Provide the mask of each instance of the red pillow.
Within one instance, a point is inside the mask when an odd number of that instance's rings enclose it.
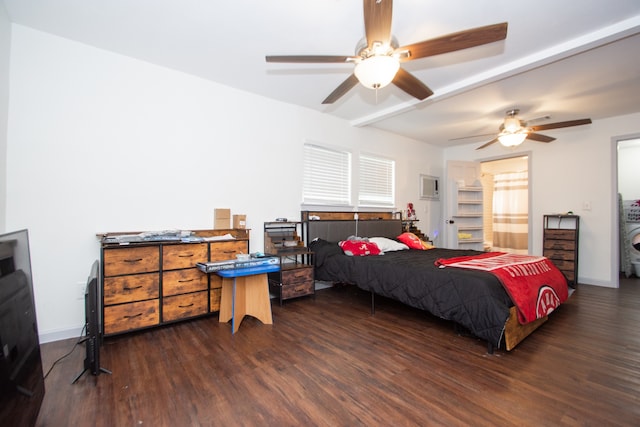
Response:
[[[349,256],[360,256],[375,255],[379,255],[381,251],[375,243],[361,240],[347,240],[345,241],[340,241],[339,244],[345,254]]]
[[[405,232],[397,237],[397,241],[398,240],[405,244],[412,249],[424,250],[425,249],[421,240],[414,234],[409,232]]]

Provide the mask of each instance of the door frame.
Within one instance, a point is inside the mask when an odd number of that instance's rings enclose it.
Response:
[[[640,133],[634,133],[630,134],[611,137],[611,160],[612,158],[611,173],[612,189],[610,203],[612,209],[611,218],[611,245],[610,249],[611,259],[612,270],[610,279],[610,283],[614,285],[614,288],[619,288],[620,266],[620,238],[619,234],[620,224],[619,217],[620,215],[617,196],[619,191],[618,184],[618,149],[620,142],[632,139],[636,139],[640,138]]]
[[[533,155],[532,151],[528,150],[519,152],[499,155],[478,159],[474,160],[480,163],[507,159],[517,157],[527,156],[528,186],[528,225],[527,229],[528,237],[528,252],[531,253],[534,247],[533,242],[533,223],[531,214],[534,212],[533,205],[533,194],[532,190],[533,176],[533,172],[532,163]]]
[[[531,184],[532,180],[531,175],[531,168],[532,164],[531,160],[532,152],[519,152],[518,154],[514,153],[510,155],[505,155],[493,158],[479,160],[480,164],[496,161],[506,160],[514,158],[527,157],[527,202],[528,206],[527,215],[528,220],[527,223],[527,250],[528,254],[532,254],[533,244],[533,226],[531,218],[532,208],[532,197]]]

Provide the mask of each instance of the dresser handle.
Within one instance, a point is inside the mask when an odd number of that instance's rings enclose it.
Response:
[[[142,288],[142,285],[134,287],[124,287],[123,290],[126,291],[131,291],[137,289]]]
[[[137,259],[125,259],[124,262],[131,263],[135,263],[143,260],[143,258],[139,258]]]
[[[179,308],[185,308],[190,307],[194,305],[194,303],[192,303],[188,305],[179,305]]]
[[[141,313],[137,313],[139,314],[128,316],[130,315],[125,315],[124,318],[126,319],[130,319],[141,316],[143,314]]]
[[[194,256],[193,253],[189,253],[191,254],[187,254],[183,255],[183,254],[178,255],[178,257],[192,257]]]
[[[192,281],[195,279],[187,279],[183,280],[178,280],[178,283],[187,283]]]

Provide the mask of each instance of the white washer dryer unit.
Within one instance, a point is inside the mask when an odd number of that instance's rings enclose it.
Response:
[[[634,274],[638,277],[640,277],[640,201],[636,200],[628,200],[623,202],[629,246],[627,249],[629,253],[629,257],[633,266]]]

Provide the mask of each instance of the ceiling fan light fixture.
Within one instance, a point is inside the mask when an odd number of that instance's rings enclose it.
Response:
[[[519,119],[517,117],[513,116],[509,116],[505,118],[505,120],[503,126],[505,132],[514,133],[515,133],[521,129],[521,123]]]
[[[386,55],[375,55],[364,59],[355,65],[354,73],[360,82],[366,87],[373,89],[379,89],[384,87],[391,83],[399,69],[400,65],[398,59],[392,56]]]
[[[505,129],[498,137],[499,142],[506,147],[514,147],[520,145],[525,140],[527,136],[527,132],[522,130],[515,132],[509,132]]]

